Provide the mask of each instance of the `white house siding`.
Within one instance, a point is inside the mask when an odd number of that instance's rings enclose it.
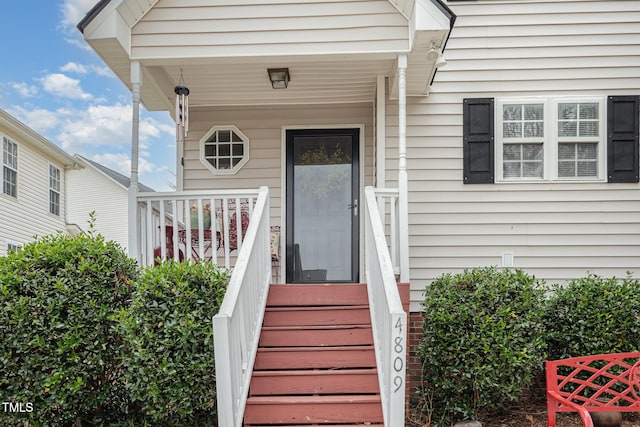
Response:
[[[185,144],[185,167],[184,190],[220,189],[250,189],[268,185],[270,192],[271,225],[285,225],[281,222],[283,166],[283,127],[310,128],[319,127],[326,128],[350,125],[364,125],[365,146],[364,153],[360,152],[361,162],[364,166],[364,185],[373,185],[373,105],[368,104],[352,104],[309,106],[242,107],[200,110],[191,111],[189,137]],[[234,175],[215,175],[200,162],[199,141],[212,126],[235,125],[249,140],[249,161]]]
[[[108,240],[112,240],[118,243],[126,250],[128,242],[128,225],[127,189],[91,166],[83,163],[85,167],[79,170],[70,170],[67,175],[68,195],[68,220],[70,224],[75,224],[86,232],[88,229],[89,213],[95,210],[96,217],[95,226],[97,231]]]
[[[513,253],[516,266],[552,284],[581,276],[589,272],[605,275],[625,276],[628,270],[640,278],[640,188],[639,184],[577,183],[544,182],[463,185],[462,98],[579,95],[640,95],[640,5],[639,1],[589,0],[566,1],[520,0],[515,1],[449,1],[448,5],[458,16],[445,52],[448,64],[437,72],[429,98],[409,98],[408,117],[409,196],[412,310],[418,310],[424,287],[441,274],[478,266],[502,265],[502,253]],[[387,127],[388,179],[395,179],[397,164],[397,101],[387,104]]]
[[[0,130],[0,140],[3,135],[18,144],[18,158],[17,199],[0,192],[0,256],[6,255],[7,243],[21,246],[34,239],[34,236],[42,236],[65,230],[65,213],[64,209],[65,197],[64,179],[65,169],[64,165],[50,159],[46,152],[35,149],[33,145],[26,143],[24,139],[7,132]],[[61,170],[61,203],[59,216],[49,213],[49,167],[50,163]]]
[[[400,51],[408,49],[408,37],[407,20],[386,0],[353,0],[349,1],[309,0],[290,2],[276,2],[272,0],[238,0],[214,6],[207,2],[199,0],[161,0],[132,28],[131,45],[131,57],[138,58],[197,57],[201,58],[263,56],[323,53],[345,54],[363,52]]]

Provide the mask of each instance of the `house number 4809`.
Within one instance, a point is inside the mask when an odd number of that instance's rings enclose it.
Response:
[[[402,334],[403,326],[401,319],[398,319],[396,323],[395,327],[400,335],[395,337],[394,342],[394,351],[396,356],[393,362],[393,368],[396,373],[400,373],[404,367],[404,362],[402,356],[404,349],[404,339],[401,334]],[[396,375],[393,380],[395,388],[393,393],[397,393],[402,387],[404,382],[402,375]]]

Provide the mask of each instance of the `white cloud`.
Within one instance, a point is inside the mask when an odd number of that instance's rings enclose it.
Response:
[[[25,97],[32,97],[36,95],[37,95],[38,91],[37,87],[33,85],[30,85],[24,82],[19,82],[17,83],[13,82],[15,83],[11,83],[11,87],[22,96]]]
[[[40,80],[45,90],[50,93],[58,96],[72,99],[89,100],[93,97],[90,93],[84,92],[80,85],[80,81],[59,73],[54,73],[47,75]]]
[[[62,15],[62,25],[66,27],[71,27],[74,29],[77,24],[84,18],[86,14],[97,2],[97,0],[64,0],[61,6]]]
[[[40,108],[29,110],[22,107],[15,107],[8,112],[13,115],[28,126],[40,133],[44,133],[57,127],[60,123],[58,112],[48,110]]]
[[[84,65],[73,62],[69,62],[62,67],[61,66],[60,71],[66,72],[70,72],[80,74],[85,74],[88,72],[87,67],[84,66]]]
[[[115,75],[110,68],[105,65],[101,66],[91,65],[91,70],[98,75],[104,77],[114,78],[116,76]]]

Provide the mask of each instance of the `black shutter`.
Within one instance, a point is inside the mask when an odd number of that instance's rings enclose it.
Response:
[[[640,157],[639,146],[639,125],[640,115],[639,110],[640,96],[611,96],[608,98],[607,125],[608,144],[607,148],[608,166],[608,181],[614,183],[639,183],[639,161]]]
[[[463,162],[464,184],[494,183],[494,98],[478,98],[476,99],[464,99],[463,104]]]

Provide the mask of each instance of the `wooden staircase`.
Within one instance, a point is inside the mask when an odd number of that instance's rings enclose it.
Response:
[[[271,285],[244,418],[245,426],[271,426],[275,425],[341,427],[361,425],[383,426],[383,419],[366,285],[360,284],[311,284],[299,285],[288,284],[284,285]]]

